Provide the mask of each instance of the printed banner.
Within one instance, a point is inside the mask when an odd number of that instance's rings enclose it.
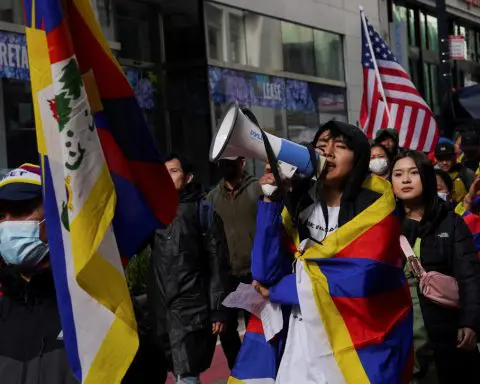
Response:
[[[30,76],[26,41],[26,37],[22,34],[0,31],[0,78],[5,78],[23,80],[29,80]]]
[[[216,103],[229,103],[237,101],[242,105],[264,107],[278,109],[285,109],[291,111],[332,114],[336,115],[341,119],[346,118],[347,114],[345,88],[326,85],[272,76],[251,73],[211,66],[209,66],[209,87],[212,100]]]

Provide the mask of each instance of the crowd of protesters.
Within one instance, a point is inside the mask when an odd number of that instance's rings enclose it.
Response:
[[[417,277],[405,261],[405,270],[413,305],[414,383],[477,383],[480,379],[480,360],[476,341],[480,324],[480,262],[470,223],[463,219],[480,211],[480,133],[472,129],[457,132],[453,141],[442,138],[430,156],[420,152],[400,149],[397,130],[383,129],[370,144],[357,127],[340,122],[327,129],[321,128],[310,146],[328,160],[322,187],[311,189],[318,181],[309,180],[307,189],[288,185],[295,202],[299,232],[304,231],[302,248],[321,241],[354,218],[379,198],[361,187],[367,177],[378,177],[391,183],[396,199],[399,232],[405,236],[426,271],[435,271],[455,278],[459,288],[459,308],[450,308],[431,301],[422,294]],[[262,241],[266,253],[272,249],[256,228],[260,220],[271,220],[283,197],[263,197],[262,185],[276,183],[269,166],[260,181],[245,170],[247,160],[242,157],[223,159],[218,164],[223,178],[206,194],[196,180],[194,167],[184,155],[172,154],[167,157],[166,166],[180,197],[177,215],[171,224],[155,233],[146,252],[145,291],[132,295],[139,325],[140,349],[123,383],[163,383],[171,371],[177,383],[200,383],[199,375],[210,367],[218,337],[230,368],[234,368],[242,343],[238,330],[238,320],[249,323],[250,313],[222,307],[222,300],[241,283],[253,284],[263,297],[293,308],[287,348],[294,348],[293,335],[305,331],[299,322],[301,307],[295,287],[279,282],[287,281],[291,271],[279,273],[278,279],[259,281],[258,276],[252,276],[251,263],[252,249]],[[63,384],[76,382],[68,368],[49,257],[39,168],[28,165],[6,173],[0,183],[0,383],[5,384]],[[304,382],[315,364],[316,354],[305,351],[297,372],[288,371],[288,352],[278,365],[278,382]],[[307,225],[311,221],[322,225]]]

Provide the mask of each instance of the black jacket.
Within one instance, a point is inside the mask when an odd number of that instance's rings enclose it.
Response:
[[[158,341],[164,352],[174,374],[199,374],[210,366],[217,338],[212,336],[212,321],[225,321],[225,316],[221,303],[228,291],[229,268],[228,263],[228,250],[221,219],[213,212],[208,229],[204,232],[200,218],[200,201],[203,197],[199,190],[190,184],[188,190],[182,193],[176,218],[166,229],[157,230],[152,246],[152,253],[149,283],[147,289],[150,303],[155,319],[155,330]]]
[[[0,384],[73,384],[78,383],[71,372],[65,351],[52,274],[49,270],[34,276],[28,283],[23,279],[12,268],[8,267],[1,273],[0,280],[2,296],[0,299]]]
[[[471,233],[462,218],[442,202],[440,201],[431,218],[420,223],[407,219],[403,223],[403,231],[413,247],[417,237],[421,238],[420,256],[422,264],[426,271],[436,271],[456,278],[459,285],[461,308],[458,310],[441,307],[428,300],[421,300],[422,311],[429,335],[433,342],[438,338],[440,342],[448,342],[444,332],[454,333],[456,339],[456,332],[459,328],[468,327],[474,329],[479,335],[480,327],[480,262],[477,258],[475,245]]]

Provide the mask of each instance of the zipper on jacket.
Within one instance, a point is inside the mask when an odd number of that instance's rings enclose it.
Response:
[[[37,384],[41,384],[41,378],[43,357],[45,348],[45,338],[42,338],[41,350],[40,351],[39,358],[38,375],[38,379]]]

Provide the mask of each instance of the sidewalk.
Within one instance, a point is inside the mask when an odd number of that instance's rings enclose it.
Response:
[[[201,384],[225,384],[230,374],[229,368],[219,340],[218,340],[212,362],[211,367],[200,376]],[[239,326],[238,330],[242,338],[245,331],[245,326],[243,322],[243,319],[239,319]],[[175,380],[170,373],[167,379],[166,384],[175,384]]]

